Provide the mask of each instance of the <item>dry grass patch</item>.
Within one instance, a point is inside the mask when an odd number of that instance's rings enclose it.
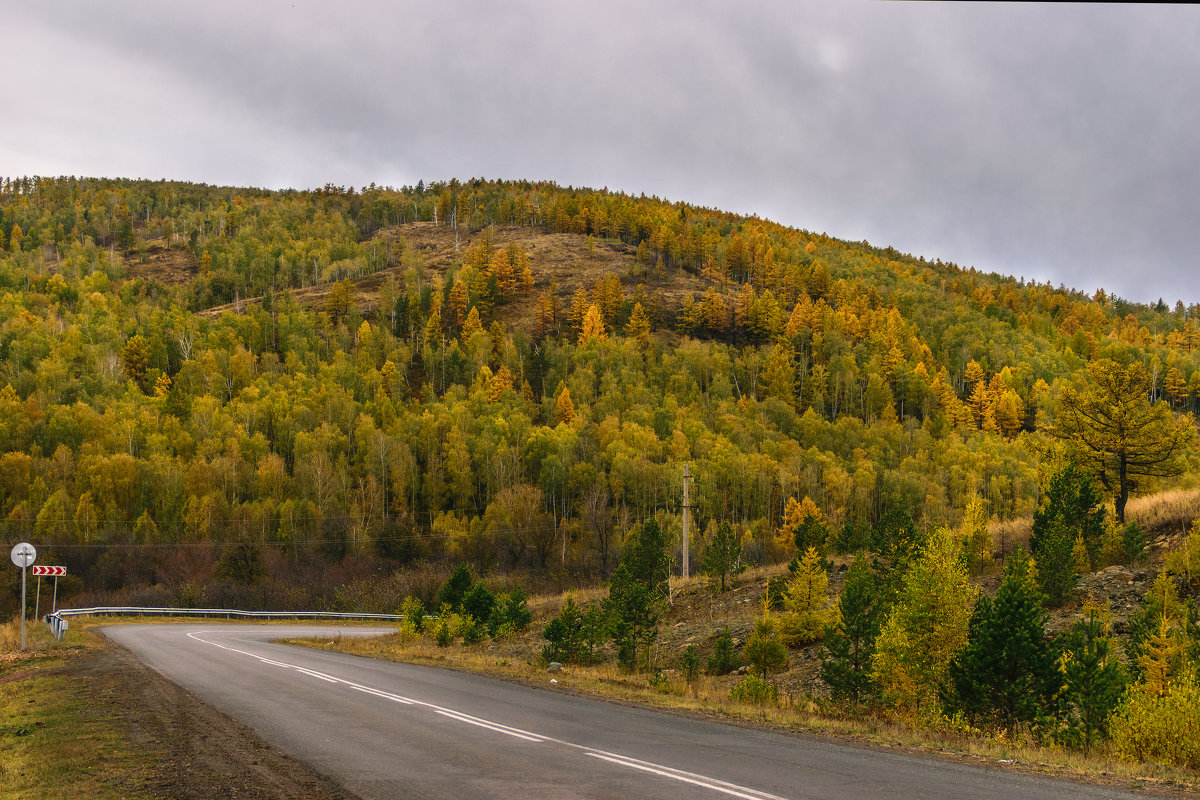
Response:
[[[1137,498],[1131,499],[1126,508],[1127,521],[1136,522],[1149,537],[1166,537],[1168,541],[1174,541],[1185,534],[1191,526],[1194,520],[1200,517],[1200,489],[1180,489]]]
[[[91,680],[81,680],[73,668],[98,643],[77,632],[69,632],[62,643],[56,642],[41,624],[29,623],[27,629],[28,650],[20,651],[19,620],[0,626],[0,737],[0,799],[53,800],[68,797],[107,799],[152,797],[145,787],[150,774],[137,752],[133,751],[115,717],[95,702],[95,687]]]

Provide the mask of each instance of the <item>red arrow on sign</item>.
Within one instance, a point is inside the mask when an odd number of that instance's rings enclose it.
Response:
[[[30,573],[34,576],[64,576],[68,573],[65,566],[33,566]]]

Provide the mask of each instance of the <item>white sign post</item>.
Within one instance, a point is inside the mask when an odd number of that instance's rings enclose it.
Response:
[[[26,649],[26,627],[25,623],[26,609],[26,568],[33,564],[36,558],[36,549],[28,543],[22,542],[13,547],[10,556],[13,563],[21,569],[21,650]]]

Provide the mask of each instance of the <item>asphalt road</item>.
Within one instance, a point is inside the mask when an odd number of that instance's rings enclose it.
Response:
[[[332,634],[328,626],[172,625],[115,625],[104,632],[166,677],[255,730],[269,743],[304,761],[367,800],[417,800],[423,798],[662,798],[835,800],[893,798],[1072,800],[1145,797],[1144,793],[1119,792],[1005,771],[859,748],[687,718],[449,671],[272,644],[274,638]],[[370,633],[361,628],[346,628],[344,634]]]

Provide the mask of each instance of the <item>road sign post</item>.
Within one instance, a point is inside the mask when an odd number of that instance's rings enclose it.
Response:
[[[26,568],[33,564],[36,558],[36,549],[28,543],[22,542],[13,547],[10,556],[13,563],[21,568],[21,650],[26,649],[26,626],[25,622],[26,612]]]

